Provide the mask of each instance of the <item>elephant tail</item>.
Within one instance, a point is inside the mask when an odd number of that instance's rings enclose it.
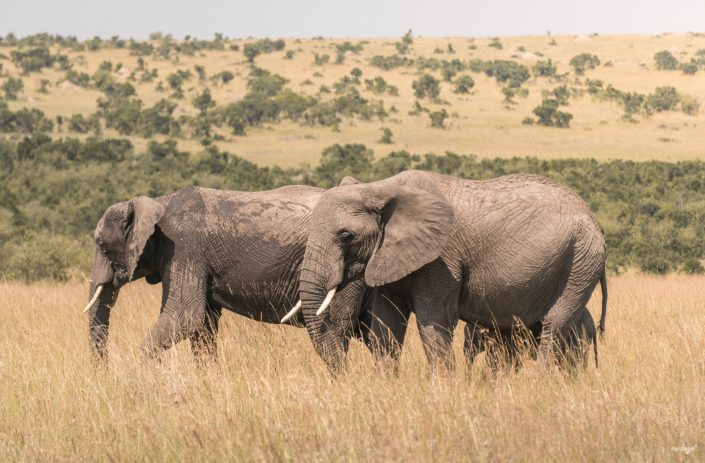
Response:
[[[606,273],[604,268],[600,278],[600,282],[602,294],[602,302],[601,315],[599,323],[600,338],[601,342],[604,338],[606,316],[607,312],[608,290],[607,286]]]

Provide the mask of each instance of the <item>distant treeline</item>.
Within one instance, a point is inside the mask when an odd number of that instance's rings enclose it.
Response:
[[[704,271],[700,261],[705,255],[705,162],[696,161],[679,163],[614,161],[602,162],[584,159],[540,160],[535,158],[485,159],[452,153],[420,155],[399,151],[375,158],[373,151],[362,145],[333,145],[323,150],[320,165],[289,169],[262,167],[212,146],[196,154],[180,151],[174,141],[150,142],[145,152],[136,152],[131,142],[124,139],[53,139],[42,134],[0,140],[0,277],[25,280],[52,279],[60,280],[82,275],[90,266],[92,229],[109,204],[139,195],[157,196],[190,185],[237,190],[263,190],[290,184],[304,184],[331,187],[348,174],[366,182],[387,177],[407,169],[422,169],[472,179],[487,179],[508,173],[527,172],[545,175],[572,187],[590,204],[606,236],[609,268],[617,272],[633,266],[651,274],[678,271],[697,273]]]

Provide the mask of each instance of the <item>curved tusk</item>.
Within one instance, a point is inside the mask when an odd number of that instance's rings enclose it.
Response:
[[[295,306],[281,319],[280,323],[285,323],[295,315],[301,310],[302,302],[300,299]]]
[[[329,291],[319,309],[317,310],[316,315],[318,316],[322,314],[328,307],[334,296],[336,292],[336,288],[334,288]]]
[[[103,285],[99,285],[96,289],[93,296],[86,306],[83,311],[83,313],[87,312],[96,302],[101,293],[103,289]]]

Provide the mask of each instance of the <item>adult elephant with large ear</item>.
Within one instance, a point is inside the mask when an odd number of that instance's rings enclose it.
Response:
[[[119,290],[124,284],[144,277],[150,284],[162,283],[162,301],[159,319],[143,339],[142,350],[147,356],[155,356],[162,350],[183,339],[190,339],[195,355],[215,356],[218,322],[223,308],[263,322],[278,323],[283,317],[286,323],[300,325],[303,320],[297,310],[286,312],[298,299],[299,271],[305,249],[311,212],[323,190],[304,186],[293,186],[265,192],[238,192],[191,187],[157,198],[139,197],[110,206],[96,226],[94,259],[87,307],[91,345],[99,358],[106,355],[110,311],[117,299]],[[331,369],[337,370],[353,333],[366,288],[360,281],[349,287],[335,303],[350,305],[335,311],[345,318],[330,317],[313,320],[308,324],[314,345]],[[335,343],[321,344],[320,333],[336,339]]]
[[[362,184],[349,179],[342,185],[323,193],[314,210],[301,273],[300,295],[305,319],[314,319],[328,310],[336,318],[341,316],[328,304],[335,300],[335,294],[360,278],[375,289],[371,309],[365,318],[382,354],[397,359],[410,312],[414,312],[427,356],[433,365],[442,364],[452,368],[451,344],[453,331],[459,320],[509,331],[517,320],[527,326],[541,325],[539,357],[545,361],[553,361],[556,347],[565,347],[583,316],[583,309],[600,277],[604,275],[605,253],[604,238],[587,205],[571,190],[546,178],[532,175],[511,175],[488,181],[473,181],[420,171],[408,171],[381,181]]]

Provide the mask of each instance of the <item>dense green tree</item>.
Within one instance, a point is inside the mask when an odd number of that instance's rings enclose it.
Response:
[[[413,43],[413,36],[410,28],[404,35],[399,42],[395,43],[395,46],[400,55],[408,54],[410,50]]]
[[[431,75],[429,74],[423,74],[420,78],[412,82],[412,87],[414,91],[414,95],[418,98],[437,98],[440,94],[440,82]]]
[[[657,112],[668,111],[676,109],[681,100],[681,97],[675,87],[669,86],[656,87],[654,94],[649,95],[646,100],[646,105],[650,108]]]
[[[573,117],[570,113],[564,112],[558,110],[560,103],[556,98],[545,98],[540,105],[534,108],[532,112],[538,117],[537,123],[544,126],[564,128],[568,128]]]
[[[584,75],[585,70],[594,69],[600,65],[600,59],[595,55],[587,53],[582,53],[571,58],[569,63],[574,69],[576,75]]]
[[[429,113],[429,115],[431,122],[431,127],[435,128],[439,128],[441,129],[445,128],[445,121],[448,116],[447,110],[443,109],[442,110]]]
[[[675,70],[678,68],[679,64],[678,60],[667,50],[664,50],[659,52],[654,55],[654,60],[656,69],[663,70]]]
[[[212,97],[209,89],[205,89],[201,94],[196,95],[192,101],[193,106],[198,109],[201,115],[205,115],[209,109],[213,108],[216,104]]]
[[[538,60],[532,68],[533,75],[537,77],[555,77],[557,70],[556,66],[553,64],[551,59],[546,60]]]
[[[4,97],[9,100],[17,100],[17,94],[23,90],[24,86],[22,79],[16,78],[8,77],[0,88],[4,93]]]
[[[468,75],[465,75],[457,77],[453,83],[455,87],[454,92],[458,94],[466,94],[470,93],[471,89],[474,87],[475,83],[474,79]]]
[[[393,134],[392,130],[387,127],[384,127],[380,129],[382,131],[382,135],[379,140],[379,143],[384,144],[393,144]]]

